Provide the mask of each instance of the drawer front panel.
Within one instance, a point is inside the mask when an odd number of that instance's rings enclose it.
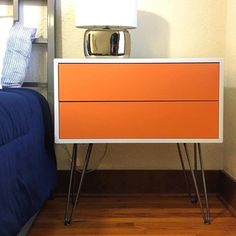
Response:
[[[59,102],[59,138],[64,139],[191,139],[218,138],[219,134],[218,126],[219,122],[218,118],[219,108],[218,102],[213,101],[211,102]]]
[[[59,64],[59,101],[136,101],[187,100],[219,100],[219,63],[167,63],[131,64],[127,63],[105,64],[83,64],[85,63],[69,64]]]

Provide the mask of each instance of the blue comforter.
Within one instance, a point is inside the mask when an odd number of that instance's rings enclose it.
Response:
[[[52,122],[47,102],[42,96],[33,90],[23,89],[5,89],[0,91],[0,236],[15,236],[20,230],[23,225],[42,207],[44,203],[52,194],[56,184],[56,165],[53,144],[53,137]]]

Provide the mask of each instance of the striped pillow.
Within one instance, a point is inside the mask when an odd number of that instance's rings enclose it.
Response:
[[[7,48],[3,64],[2,77],[2,87],[10,87],[14,88],[21,87],[24,81],[26,75],[27,69],[29,63],[32,47],[32,42],[35,37],[36,29],[32,28],[25,28],[21,23],[16,23],[12,28],[10,32],[7,44]]]

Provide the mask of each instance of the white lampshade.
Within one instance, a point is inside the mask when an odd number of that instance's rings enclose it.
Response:
[[[81,28],[102,27],[112,27],[133,28],[137,28],[137,0],[76,0],[77,2],[76,22],[76,26]]]

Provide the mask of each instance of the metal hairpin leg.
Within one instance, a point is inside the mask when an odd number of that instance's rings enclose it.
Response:
[[[71,198],[73,194],[71,190],[72,190],[74,175],[76,165],[77,151],[78,145],[76,144],[74,144],[73,147],[72,157],[70,171],[69,190],[68,188],[68,190],[67,201],[65,213],[65,225],[67,221],[68,210],[69,211],[70,202],[70,198]]]
[[[70,178],[71,184],[71,189],[70,193],[71,192],[70,196],[72,205],[74,204],[75,200],[76,184],[76,170],[77,156],[77,152],[78,146],[79,145],[75,144],[73,146],[73,151],[72,156],[74,155],[75,155],[74,158],[72,157],[72,161],[73,167],[71,168],[73,168],[71,172],[72,172],[71,175],[72,173],[72,178],[71,180]],[[71,178],[71,176],[69,177]]]
[[[72,157],[71,168],[70,177],[68,194],[67,199],[67,203],[65,213],[65,222],[64,220],[65,225],[70,225],[71,222],[73,217],[74,212],[80,196],[81,190],[83,183],[84,178],[88,165],[92,150],[93,146],[93,144],[89,144],[84,163],[82,171],[78,188],[76,195],[75,201],[73,203],[71,210],[69,214],[70,203],[70,199],[73,193],[72,192],[72,185],[73,181],[75,181],[73,177],[75,176],[74,172],[75,172],[76,159],[77,155],[77,144],[74,144],[73,149]]]
[[[198,144],[194,143],[194,166],[195,170],[194,170],[195,172],[195,176],[197,180],[198,167],[198,163],[197,165],[198,162],[197,157],[197,145]],[[192,203],[197,203],[198,201],[196,190],[195,189],[195,193],[192,199]]]
[[[209,207],[207,193],[205,177],[203,165],[201,150],[200,144],[194,144],[194,170],[191,163],[190,158],[189,152],[186,144],[183,144],[184,149],[185,153],[191,173],[195,189],[197,199],[199,203],[200,208],[203,216],[204,222],[205,224],[209,224],[211,223]],[[197,180],[197,158],[199,157],[200,166],[204,192],[204,196],[205,204],[206,208],[204,210],[203,206],[199,191],[199,188]],[[191,199],[192,201],[192,196],[189,185],[189,181],[185,172],[185,168],[183,160],[183,156],[181,151],[180,144],[177,144],[179,155],[181,160],[181,164],[184,172],[186,183],[188,187],[188,191],[190,192]]]
[[[198,145],[198,150],[200,165],[202,178],[204,193],[205,202],[206,206],[206,213],[205,220],[205,224],[210,224],[211,222],[210,212],[208,200],[207,188],[206,183],[204,169],[202,157],[201,147],[199,143]]]
[[[191,202],[195,202],[193,201],[193,197],[192,195],[190,186],[189,179],[187,175],[185,165],[183,160],[183,156],[181,150],[180,144],[177,144],[178,151],[179,155],[182,168],[184,176],[184,177],[186,184],[187,191],[190,198]]]

